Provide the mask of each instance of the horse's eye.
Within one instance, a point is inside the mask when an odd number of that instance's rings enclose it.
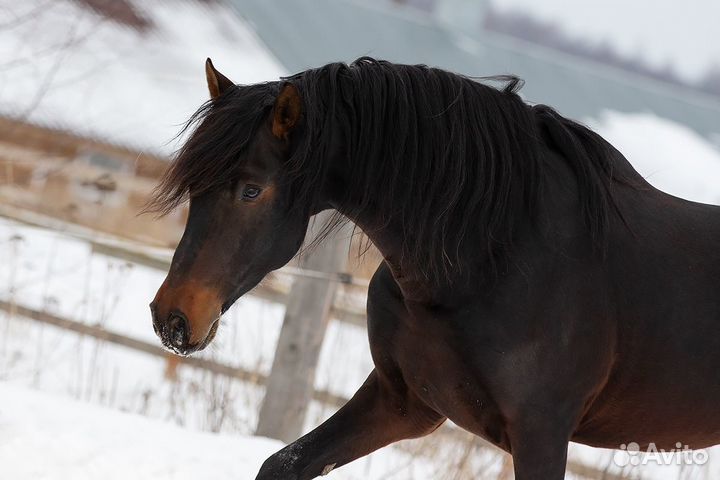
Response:
[[[252,200],[258,197],[262,190],[258,187],[252,186],[246,186],[243,191],[242,194],[243,199]]]

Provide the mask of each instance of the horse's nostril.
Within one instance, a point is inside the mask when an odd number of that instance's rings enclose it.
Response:
[[[187,320],[182,314],[172,314],[167,325],[167,339],[171,345],[179,349],[183,348],[187,345],[189,334],[189,329]]]

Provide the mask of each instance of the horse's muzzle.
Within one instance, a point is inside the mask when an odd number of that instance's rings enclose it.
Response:
[[[195,351],[189,347],[190,329],[188,320],[182,312],[174,312],[164,321],[158,319],[155,301],[150,306],[152,316],[153,328],[156,333],[165,347],[177,354],[186,355]]]
[[[173,312],[165,322],[159,321],[158,322],[153,304],[150,305],[153,316],[153,328],[160,339],[164,347],[176,354],[186,356],[203,349],[214,339],[219,323],[219,319],[213,323],[207,336],[202,342],[194,344],[189,343],[191,334],[189,322],[182,312]]]
[[[206,347],[214,337],[217,331],[220,313],[220,305],[214,292],[197,288],[167,289],[163,285],[150,306],[153,328],[156,334],[167,349],[179,355],[188,355]]]

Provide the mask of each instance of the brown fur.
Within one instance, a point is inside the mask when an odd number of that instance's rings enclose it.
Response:
[[[234,83],[214,68],[214,66],[210,58],[207,58],[205,66],[206,76],[210,96],[213,100],[219,96],[234,85]]]
[[[201,344],[206,341],[215,321],[219,320],[222,303],[218,292],[214,289],[198,282],[188,281],[176,286],[170,284],[166,281],[159,289],[153,302],[158,312],[162,312],[166,317],[171,313],[169,305],[170,301],[174,302],[172,309],[180,311],[192,319],[207,319],[207,322],[195,322],[190,324],[189,344],[194,345]]]
[[[287,140],[291,131],[297,124],[301,116],[302,108],[302,104],[298,90],[294,85],[289,83],[284,85],[277,99],[273,112],[272,133],[279,139]]]

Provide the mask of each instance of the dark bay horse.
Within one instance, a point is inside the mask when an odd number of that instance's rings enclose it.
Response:
[[[564,476],[568,440],[611,449],[630,442],[672,450],[678,441],[695,449],[720,443],[720,208],[686,201],[663,193],[646,183],[619,152],[595,133],[542,105],[528,106],[518,95],[519,80],[509,76],[501,88],[441,70],[362,58],[351,64],[334,63],[274,82],[238,87],[207,63],[206,72],[212,99],[193,116],[194,130],[163,179],[151,208],[165,213],[189,198],[189,218],[167,277],[151,305],[154,327],[165,346],[183,355],[204,348],[214,337],[221,314],[272,270],[283,266],[300,248],[311,215],[332,208],[364,230],[385,257],[369,287],[367,311],[370,345],[375,368],[351,400],[326,422],[268,459],[256,479],[311,479],[398,440],[427,435],[448,419],[512,454],[517,480],[560,479]]]

